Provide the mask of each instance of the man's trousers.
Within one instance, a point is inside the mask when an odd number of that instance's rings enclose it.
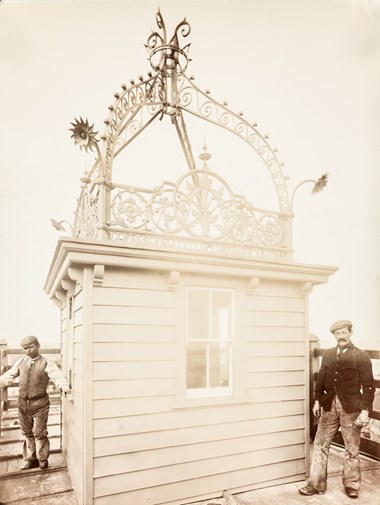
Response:
[[[47,426],[50,405],[49,396],[47,395],[36,400],[26,400],[19,397],[18,402],[18,408],[19,420],[22,433],[25,437],[23,448],[23,456],[24,460],[29,461],[35,460],[46,461],[49,456],[50,445],[48,437]]]
[[[314,443],[313,454],[308,484],[320,492],[326,491],[327,485],[327,471],[328,457],[330,445],[334,436],[340,427],[345,446],[345,455],[342,478],[344,487],[359,490],[361,480],[359,451],[361,432],[361,428],[356,427],[354,423],[360,412],[349,413],[345,413],[339,400],[336,396],[332,404],[331,411],[322,410]]]

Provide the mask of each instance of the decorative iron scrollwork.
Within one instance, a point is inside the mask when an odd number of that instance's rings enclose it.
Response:
[[[74,229],[75,237],[89,239],[98,239],[98,225],[100,225],[99,193],[96,190],[93,194],[87,185],[84,185],[78,203]]]
[[[100,229],[104,231],[102,238],[152,246],[174,247],[224,254],[239,251],[257,258],[276,259],[283,258],[291,251],[290,236],[284,223],[291,215],[286,180],[275,150],[270,146],[267,136],[260,133],[256,126],[228,108],[226,102],[222,104],[212,98],[209,91],[202,92],[185,73],[190,60],[188,56],[190,44],[185,41],[192,29],[185,19],[177,25],[170,40],[160,10],[156,16],[158,29],[148,37],[146,47],[153,70],[146,79],[139,75],[138,83],[132,80],[114,95],[115,99],[110,107],[105,130],[102,136],[103,145],[101,150],[93,126],[81,118],[72,123],[72,137],[81,148],[96,152],[97,158],[85,181],[77,207],[74,228],[76,237],[98,238]],[[235,195],[224,179],[204,166],[200,169],[196,168],[185,120],[185,114],[194,115],[234,134],[251,146],[271,175],[278,198],[279,211],[268,211],[257,209],[241,195]],[[113,179],[112,169],[115,158],[147,127],[157,118],[161,119],[164,114],[169,115],[179,137],[189,170],[175,183],[164,183],[153,189],[143,189],[116,183]],[[327,176],[319,181],[317,189],[326,186]]]
[[[228,235],[233,225],[236,214],[236,207],[233,194],[225,181],[218,175],[207,170],[202,169],[198,169],[184,174],[177,182],[173,194],[173,204],[178,222],[181,223],[183,229],[188,234],[194,237],[213,239],[217,240]]]
[[[152,190],[132,187],[115,189],[116,193],[112,200],[112,217],[110,228],[114,231],[131,230],[158,235],[190,237],[202,241],[227,241],[238,244],[244,243],[250,246],[271,247],[280,245],[283,239],[283,233],[280,215],[272,212],[259,211],[241,195],[235,195],[223,178],[207,169],[198,169],[191,172],[186,172],[175,184],[166,182]]]
[[[127,228],[139,229],[144,227],[148,223],[150,216],[150,202],[145,199],[142,194],[132,189],[117,192],[112,204],[114,218],[117,225]]]

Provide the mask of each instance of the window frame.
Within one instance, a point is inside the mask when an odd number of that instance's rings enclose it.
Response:
[[[236,289],[233,287],[209,286],[193,284],[189,284],[185,286],[185,379],[184,383],[185,389],[184,393],[186,400],[221,399],[231,398],[234,396],[235,384],[235,348],[236,330],[235,326],[236,316]],[[230,330],[230,334],[227,340],[228,372],[229,385],[225,386],[213,387],[207,386],[203,388],[187,388],[187,373],[188,343],[193,342],[197,343],[202,342],[206,342],[206,379],[208,384],[210,376],[210,358],[209,360],[210,345],[217,342],[221,342],[220,338],[217,339],[213,338],[213,319],[212,315],[213,305],[213,292],[225,292],[230,294],[230,320],[229,324]],[[189,292],[199,290],[207,292],[208,298],[208,338],[189,338]]]

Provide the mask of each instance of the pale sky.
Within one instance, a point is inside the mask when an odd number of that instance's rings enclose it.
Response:
[[[321,194],[310,196],[311,186],[302,186],[294,199],[294,245],[296,262],[340,267],[327,284],[315,287],[310,297],[309,328],[327,344],[333,343],[328,330],[334,319],[351,319],[354,324],[354,340],[359,346],[378,347],[380,342],[380,208],[378,189],[380,185],[380,0],[273,0],[223,1],[192,0],[160,1],[49,1],[3,0],[0,4],[0,131],[1,137],[0,164],[0,227],[1,303],[0,336],[15,346],[27,334],[36,334],[43,344],[59,344],[59,311],[42,291],[59,235],[50,225],[50,218],[72,222],[84,170],[91,167],[93,158],[75,147],[68,128],[75,117],[87,117],[101,136],[114,92],[119,91],[122,84],[150,70],[144,45],[152,29],[156,30],[155,14],[159,5],[169,34],[185,16],[191,25],[189,75],[193,74],[197,85],[219,101],[227,100],[231,109],[258,123],[259,132],[269,134],[271,145],[278,148],[291,191],[303,179],[317,179],[326,171],[330,182]],[[269,184],[266,168],[258,163],[254,153],[242,142],[202,123],[191,124],[191,140],[195,156],[200,152],[205,138],[211,157],[209,166],[224,177],[236,193],[248,191],[253,204],[276,209],[274,187]],[[119,182],[153,187],[165,179],[176,180],[187,168],[172,126],[164,121],[151,126],[133,145],[117,167]]]

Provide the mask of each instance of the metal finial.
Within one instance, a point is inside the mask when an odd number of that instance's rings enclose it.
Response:
[[[204,163],[202,168],[206,169],[210,168],[207,166],[207,162],[211,157],[211,156],[207,151],[207,146],[204,138],[204,144],[202,148],[203,149],[203,153],[200,154],[199,157]]]
[[[159,9],[157,11],[156,20],[159,31],[155,31],[151,33],[145,45],[148,52],[150,64],[154,70],[172,69],[177,66],[184,72],[190,60],[188,55],[190,44],[184,45],[180,44],[179,38],[185,38],[190,34],[191,28],[185,17],[176,27],[172,38],[168,41],[165,23]]]

